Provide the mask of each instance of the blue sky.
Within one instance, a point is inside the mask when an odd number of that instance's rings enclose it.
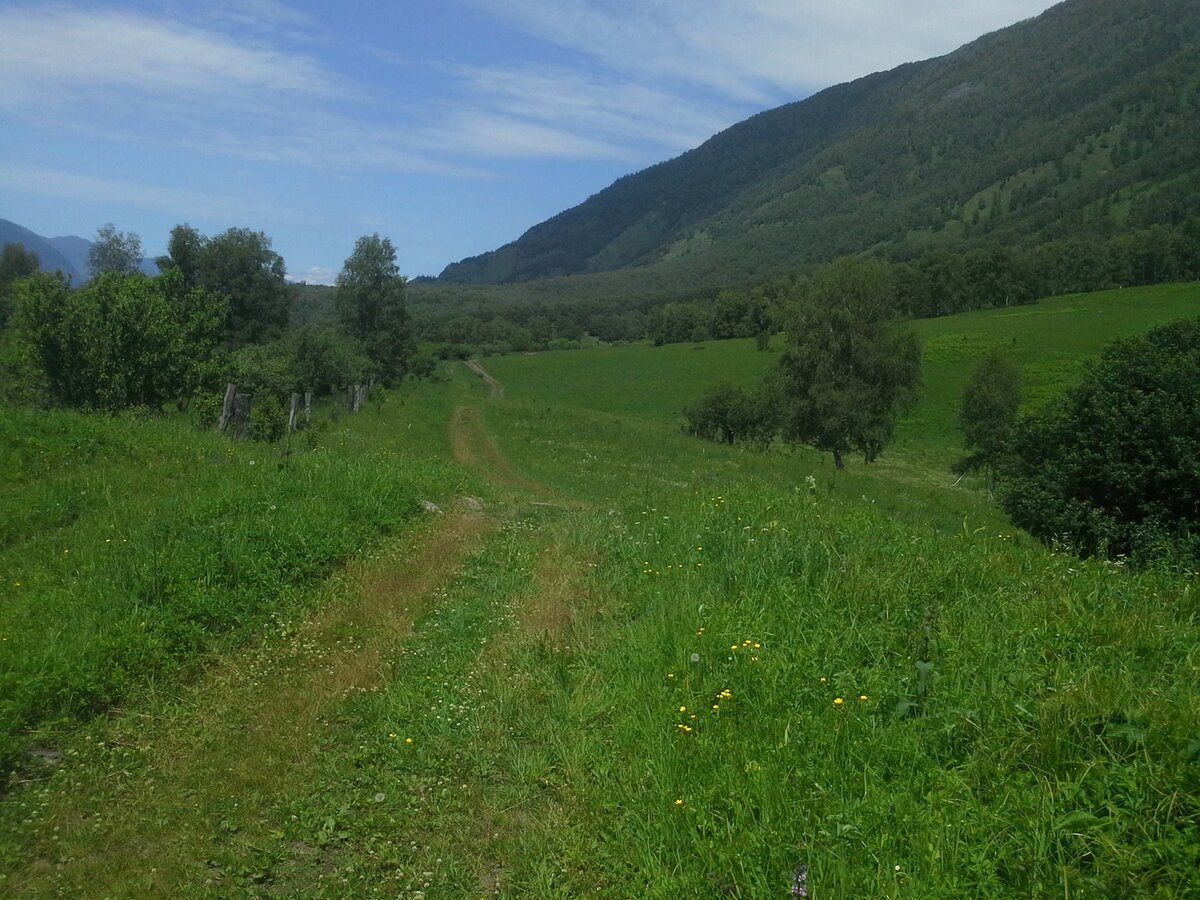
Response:
[[[739,120],[841,81],[952,50],[979,35],[1038,13],[1054,4],[1041,0],[656,0],[466,0],[318,3],[283,0],[6,3],[0,0],[0,215],[46,236],[92,235],[106,221],[139,234],[148,255],[162,253],[171,227],[185,221],[212,235],[234,225],[264,230],[287,262],[290,278],[329,283],[361,234],[380,232],[396,243],[401,270],[407,275],[437,274],[447,263],[503,245],[536,223],[587,198],[620,176],[677,155]]]

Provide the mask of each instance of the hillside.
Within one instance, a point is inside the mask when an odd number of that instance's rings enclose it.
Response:
[[[77,268],[64,252],[56,246],[54,241],[43,237],[22,226],[7,220],[0,219],[0,248],[9,244],[21,244],[27,250],[36,254],[42,269],[51,272],[62,269],[77,284],[81,279],[81,273],[86,273],[86,250],[84,254],[84,269]],[[72,241],[83,240],[77,238],[60,238],[56,241]]]
[[[28,250],[37,254],[42,270],[49,272],[60,270],[70,277],[73,284],[80,285],[89,278],[89,254],[94,242],[78,236],[66,236],[47,238],[11,221],[0,219],[0,248],[11,243],[21,244]],[[159,271],[153,258],[142,258],[140,265],[140,270],[149,275],[157,275]]]
[[[693,285],[747,281],[873,247],[900,256],[937,244],[955,248],[992,243],[1028,243],[1084,234],[1102,237],[1153,224],[1173,224],[1200,213],[1200,148],[1193,138],[1200,102],[1200,6],[1188,0],[1068,0],[1037,18],[985,36],[949,55],[875,74],[750,118],[715,136],[693,151],[618,181],[578,206],[534,227],[510,245],[446,267],[441,283],[500,284],[635,268],[649,282]]]

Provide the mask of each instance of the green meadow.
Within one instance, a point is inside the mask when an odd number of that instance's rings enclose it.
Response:
[[[743,341],[546,353],[481,360],[497,387],[459,363],[281,445],[229,444],[178,419],[97,419],[60,413],[0,413],[4,470],[0,523],[0,671],[11,778],[0,804],[0,889],[15,896],[788,897],[800,869],[808,897],[1185,897],[1200,894],[1200,608],[1195,572],[1141,570],[1055,553],[1010,527],[979,481],[955,479],[957,401],[976,361],[995,348],[1012,354],[1034,405],[1066,388],[1109,340],[1200,311],[1200,284],[1076,296],[916,323],[924,342],[923,395],[878,463],[835,472],[828,456],[778,445],[759,454],[685,437],[681,409],[717,381],[753,382],[779,357]]]

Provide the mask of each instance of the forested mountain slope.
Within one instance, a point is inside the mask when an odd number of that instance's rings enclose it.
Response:
[[[908,65],[834,87],[803,101],[762,113],[717,135],[693,151],[618,181],[580,205],[538,225],[506,247],[446,267],[442,282],[496,284],[641,266],[697,283],[745,281],[875,247],[899,256],[939,244],[964,247],[993,243],[1029,243],[1071,236],[1103,237],[1153,224],[1172,225],[1200,212],[1200,4],[1190,0],[1068,0],[1037,17],[981,38],[947,56]]]

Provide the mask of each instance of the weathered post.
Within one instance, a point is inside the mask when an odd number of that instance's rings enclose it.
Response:
[[[248,436],[252,395],[241,393],[235,393],[233,403],[233,411],[234,435],[236,440],[245,440]]]
[[[300,402],[300,394],[293,392],[290,399],[290,405],[288,423],[288,433],[296,432],[297,428],[298,411]]]
[[[234,398],[236,394],[236,385],[229,383],[225,393],[222,410],[217,427],[218,432],[224,433],[227,428],[234,410]]]
[[[306,391],[304,395],[304,422],[306,426],[310,425],[312,420],[312,391]]]

